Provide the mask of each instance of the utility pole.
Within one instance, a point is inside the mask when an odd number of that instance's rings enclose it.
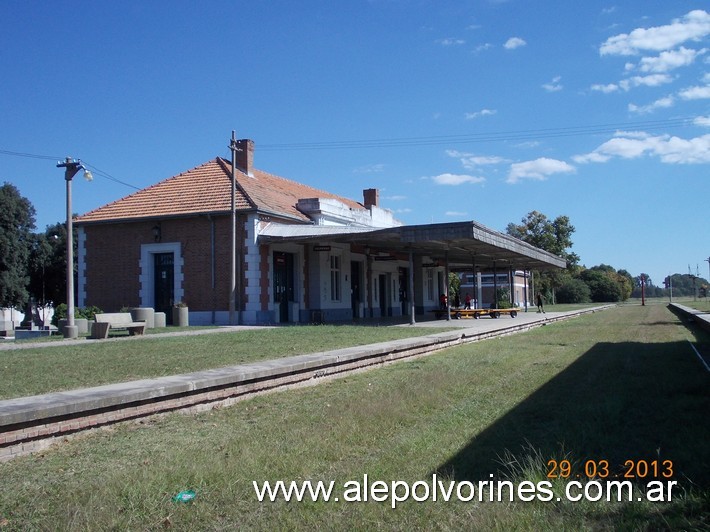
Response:
[[[63,163],[58,163],[56,167],[65,168],[66,196],[66,246],[67,268],[66,272],[67,292],[67,324],[63,332],[65,338],[78,338],[78,328],[75,324],[74,291],[74,268],[73,245],[73,231],[71,182],[73,178],[80,170],[84,170],[86,179],[91,180],[93,175],[82,165],[81,161],[67,157]]]
[[[693,291],[694,301],[697,301],[697,297],[696,280],[697,279],[696,275],[693,275],[690,265],[688,265],[688,274],[692,281],[693,285]],[[696,269],[697,271],[697,266]]]
[[[233,129],[231,140],[229,147],[232,153],[231,196],[231,268],[231,273],[229,297],[229,324],[234,325],[236,286],[236,198],[236,156],[238,149],[234,130]]]

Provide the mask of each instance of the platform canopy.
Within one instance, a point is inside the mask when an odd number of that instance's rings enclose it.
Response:
[[[473,263],[480,269],[507,268],[534,270],[546,270],[566,267],[565,260],[555,255],[508,235],[490,229],[474,221],[403,226],[381,229],[329,226],[314,226],[270,224],[260,233],[259,241],[265,243],[288,242],[318,244],[347,243],[364,247],[371,255],[385,257],[389,255],[410,253],[446,263],[452,268],[459,267],[469,269]]]

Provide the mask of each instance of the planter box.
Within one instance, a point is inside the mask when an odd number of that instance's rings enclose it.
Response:
[[[173,323],[174,326],[185,327],[189,326],[189,307],[173,307],[172,311]]]
[[[74,318],[74,324],[77,329],[78,334],[89,334],[89,321],[84,318]],[[67,324],[67,319],[59,319],[58,322],[58,330],[63,331]]]

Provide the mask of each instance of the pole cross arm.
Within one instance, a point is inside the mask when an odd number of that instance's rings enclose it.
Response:
[[[64,162],[57,163],[57,167],[61,167],[65,168],[65,180],[70,181],[81,170],[86,170],[84,166],[80,160],[76,160],[76,161],[69,157],[67,157]]]

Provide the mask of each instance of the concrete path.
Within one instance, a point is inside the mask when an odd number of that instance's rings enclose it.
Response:
[[[91,339],[86,337],[70,340],[59,339],[55,340],[35,341],[28,340],[18,342],[11,338],[7,338],[0,342],[0,351],[18,349],[25,349],[48,348],[60,346],[85,345],[90,345],[97,342],[105,343],[110,342],[137,341],[148,339],[153,339],[163,337],[189,336],[220,333],[262,328],[268,328],[268,326],[218,326],[220,327],[205,329],[186,330],[171,332],[149,334],[138,336],[121,336],[111,337],[107,339]]]

